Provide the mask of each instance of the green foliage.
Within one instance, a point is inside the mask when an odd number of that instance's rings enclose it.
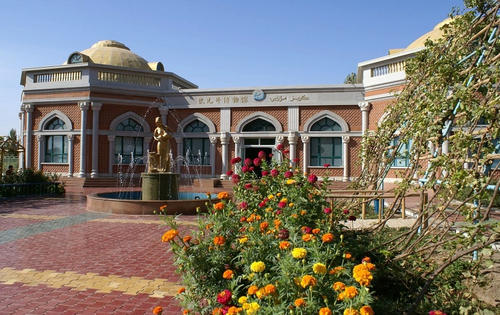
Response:
[[[357,81],[357,77],[356,73],[353,72],[346,76],[346,77],[344,81],[345,84],[354,84],[358,83]]]

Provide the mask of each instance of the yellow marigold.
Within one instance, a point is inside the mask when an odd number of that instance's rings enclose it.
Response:
[[[275,199],[274,198],[274,195],[270,194],[269,196],[268,194],[268,199],[271,200]]]
[[[287,185],[295,184],[296,182],[296,180],[292,179],[287,179],[286,182]]]
[[[247,293],[249,295],[253,295],[258,291],[258,287],[254,285],[252,285],[248,288]]]
[[[320,230],[319,228],[316,228],[312,230],[312,233],[315,234],[319,234]]]
[[[254,314],[259,310],[260,306],[257,302],[251,302],[253,303],[249,303],[249,306],[247,310],[246,309],[247,313],[247,314],[252,315]]]
[[[292,256],[297,259],[301,259],[305,257],[307,254],[307,250],[303,248],[294,248],[292,251]]]
[[[216,246],[217,245],[221,246],[225,244],[225,240],[226,241],[224,236],[215,236],[213,242]]]
[[[261,261],[256,261],[258,262],[253,262],[250,266],[250,270],[253,272],[261,272],[265,270],[265,263]]]
[[[232,279],[234,275],[234,272],[232,270],[228,269],[229,270],[225,270],[223,274],[223,278],[226,279]]]
[[[214,209],[216,210],[220,210],[224,209],[224,204],[223,202],[219,202],[215,204],[214,205]]]
[[[329,271],[329,274],[332,275],[333,275],[345,269],[343,268],[345,267],[339,266],[336,267]]]
[[[303,288],[307,288],[309,286],[315,286],[317,283],[317,281],[315,277],[308,275],[304,275],[306,276],[303,276],[300,283]]]
[[[177,293],[180,294],[181,294],[185,292],[185,288],[184,287],[180,287],[182,288],[179,288]]]
[[[242,308],[234,307],[236,306],[231,306],[228,310],[226,314],[227,315],[234,315],[239,314],[242,310]]]
[[[269,223],[265,221],[261,223],[260,223],[259,227],[261,232],[263,232],[268,228],[269,224]]]
[[[278,192],[276,195],[277,197],[281,197],[282,193]]]
[[[329,243],[333,241],[334,237],[335,236],[331,233],[327,233],[322,236],[322,242],[325,243]]]
[[[332,315],[332,311],[327,307],[323,307],[325,308],[321,308],[319,311],[319,315]]]
[[[356,309],[352,308],[348,308],[344,310],[343,315],[359,315],[359,313]]]
[[[296,219],[297,217],[298,219],[298,214],[292,214],[291,217]]]
[[[313,234],[306,234],[302,235],[302,240],[306,242],[307,242],[311,241],[314,237]]]
[[[243,244],[247,242],[248,241],[248,237],[244,236],[238,239],[238,240],[240,244]]]
[[[241,296],[240,298],[239,296],[238,303],[242,305],[243,304],[247,302],[248,298],[245,296]]]
[[[152,313],[156,315],[161,315],[163,310],[161,306],[157,306],[153,309]]]
[[[169,242],[173,240],[179,233],[177,230],[173,229],[164,233],[164,235],[162,237],[162,242]]]
[[[256,293],[256,297],[259,299],[261,299],[266,296],[266,293],[264,288],[260,288]]]
[[[373,310],[370,306],[364,306],[360,308],[360,315],[373,315],[375,314]]]
[[[288,203],[288,199],[286,198],[282,198],[280,201],[280,202],[287,203]]]
[[[352,255],[348,252],[347,251],[344,255],[344,258],[347,259],[351,259],[352,257]]]
[[[266,295],[276,294],[274,293],[276,293],[276,288],[273,284],[269,284],[264,287]]]
[[[360,285],[365,286],[369,286],[371,281],[372,279],[373,281],[373,277],[368,268],[365,264],[358,264],[360,265],[356,265],[353,269],[353,276],[354,278]]]
[[[357,289],[353,286],[348,286],[350,287],[345,287],[344,291],[339,294],[338,299],[339,300],[350,299],[355,297],[358,293]]]
[[[304,299],[303,298],[299,298],[294,301],[294,305],[297,307],[301,307],[305,305],[306,303]]]
[[[345,284],[342,282],[335,282],[333,285],[333,289],[338,292],[341,291],[343,291],[345,288]]]
[[[315,263],[313,266],[313,272],[317,274],[326,274],[327,270],[326,265],[321,263]]]
[[[228,199],[229,197],[229,193],[227,192],[219,192],[217,196],[218,199]]]
[[[279,245],[279,247],[281,250],[285,250],[289,248],[291,244],[289,243],[291,242],[285,241],[281,241]]]
[[[288,204],[289,207],[293,207],[294,205],[294,203],[292,202]]]

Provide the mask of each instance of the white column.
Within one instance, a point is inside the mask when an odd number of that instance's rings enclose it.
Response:
[[[289,147],[290,154],[289,152],[290,156],[291,165],[294,167],[296,163],[294,162],[293,162],[296,157],[296,147],[297,137],[295,132],[290,131],[288,135],[288,140],[290,148]]]
[[[310,137],[307,135],[301,135],[301,139],[303,144],[303,172],[307,174],[309,162],[309,145]]]
[[[68,144],[68,162],[69,164],[68,169],[68,176],[71,177],[73,176],[74,169],[73,154],[73,134],[69,134],[68,136],[67,134]]]
[[[285,138],[281,135],[277,135],[279,136],[276,136],[275,140],[276,142],[275,146],[279,146],[278,145],[283,143],[284,139]],[[281,162],[282,160],[282,155],[281,153],[279,154],[274,155],[276,156],[276,160],[277,162]]]
[[[342,137],[343,151],[343,176],[342,180],[345,181],[349,180],[348,179],[348,167],[349,163],[348,158],[349,154],[348,149],[348,145],[350,138],[349,136],[344,136]]]
[[[215,177],[215,156],[217,140],[217,136],[211,136],[209,137],[210,143],[210,158],[211,172],[211,176],[214,177]]]
[[[21,145],[23,149],[23,151],[19,151],[18,154],[19,161],[18,164],[18,169],[21,170],[24,168],[24,123],[25,117],[24,110],[24,106],[21,106],[21,112],[19,113],[20,123],[20,127],[18,136],[18,140]]]
[[[362,134],[365,135],[365,134],[368,129],[368,119],[370,108],[370,103],[366,102],[359,102],[358,105],[362,113]]]
[[[185,157],[183,155],[183,138],[181,137],[175,137],[175,139],[177,146],[177,155],[182,158],[176,160],[176,170],[179,175],[181,171],[181,167]]]
[[[44,153],[44,138],[42,135],[38,135],[36,136],[38,143],[38,163],[37,168],[39,171],[42,170],[42,165]]]
[[[98,177],[99,145],[99,112],[102,107],[102,103],[91,102],[93,118],[92,119],[92,164],[91,177],[93,178]]]
[[[164,125],[168,124],[167,123],[168,108],[166,103],[161,103],[158,108],[161,116],[161,120]]]
[[[108,161],[108,172],[112,177],[113,175],[113,170],[114,158],[115,140],[115,136],[113,135],[108,135],[108,150],[109,154]]]
[[[81,121],[80,144],[80,166],[79,177],[85,177],[86,175],[86,136],[87,114],[87,110],[89,109],[90,103],[88,102],[79,102],[79,106],[81,110]]]
[[[25,164],[26,168],[31,168],[32,166],[31,161],[32,163],[32,149],[33,151],[32,142],[32,135],[33,131],[32,122],[32,113],[34,109],[34,105],[32,104],[25,104],[24,108],[25,108],[26,113],[27,117],[26,128],[26,146],[25,144],[26,159]]]
[[[241,153],[240,150],[241,150],[240,146],[241,140],[239,136],[232,136],[232,138],[234,145],[234,153],[235,157],[241,157]]]
[[[228,170],[228,147],[229,139],[226,132],[221,132],[220,136],[222,148],[222,173],[220,177],[222,179],[226,179],[228,178],[226,174]]]

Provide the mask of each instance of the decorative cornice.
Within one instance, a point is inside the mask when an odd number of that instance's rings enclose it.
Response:
[[[86,111],[88,110],[90,106],[90,102],[85,101],[83,102],[78,102],[78,106],[80,107],[81,111]]]
[[[365,101],[361,102],[359,102],[358,105],[361,111],[369,111],[370,109],[370,103]]]
[[[91,107],[93,111],[100,111],[100,108],[101,110],[103,104],[99,102],[91,102]]]

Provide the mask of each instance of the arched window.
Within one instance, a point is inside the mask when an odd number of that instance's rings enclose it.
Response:
[[[115,143],[115,149],[114,153],[116,162],[126,164],[130,163],[133,156],[134,160],[134,163],[142,164],[144,154],[143,150],[144,146],[144,138],[141,136],[135,135],[132,133],[137,132],[135,133],[143,132],[143,126],[135,120],[131,118],[127,118],[119,123],[116,128],[119,135],[116,136]]]
[[[44,162],[49,163],[68,163],[67,135],[49,135],[45,137],[45,148]],[[48,130],[53,131],[66,129],[65,123],[58,117],[54,117],[44,126],[44,130]]]
[[[245,132],[253,132],[272,131],[276,131],[276,129],[273,124],[263,119],[259,118],[258,118],[254,120],[253,120],[245,125],[243,128],[244,133]]]
[[[341,137],[327,137],[324,136],[320,137],[311,137],[310,150],[310,166],[322,166],[326,164],[333,166],[342,166],[342,142]],[[327,117],[325,117],[317,121],[311,126],[310,131],[322,132],[329,133],[342,131],[341,126],[333,120]]]
[[[209,127],[204,123],[197,119],[188,124],[184,127],[183,131],[186,135],[183,140],[183,155],[186,159],[189,165],[210,165],[210,144],[208,136],[203,136],[199,133],[205,133],[209,132]]]
[[[397,152],[392,163],[391,167],[409,167],[410,165],[410,155],[409,155],[411,147],[411,139],[410,141],[406,143],[402,143],[400,147],[399,143],[400,145],[400,137],[398,136],[391,141],[391,145],[395,147],[395,148],[399,147]],[[392,155],[392,150],[391,150],[387,153],[391,155]]]

